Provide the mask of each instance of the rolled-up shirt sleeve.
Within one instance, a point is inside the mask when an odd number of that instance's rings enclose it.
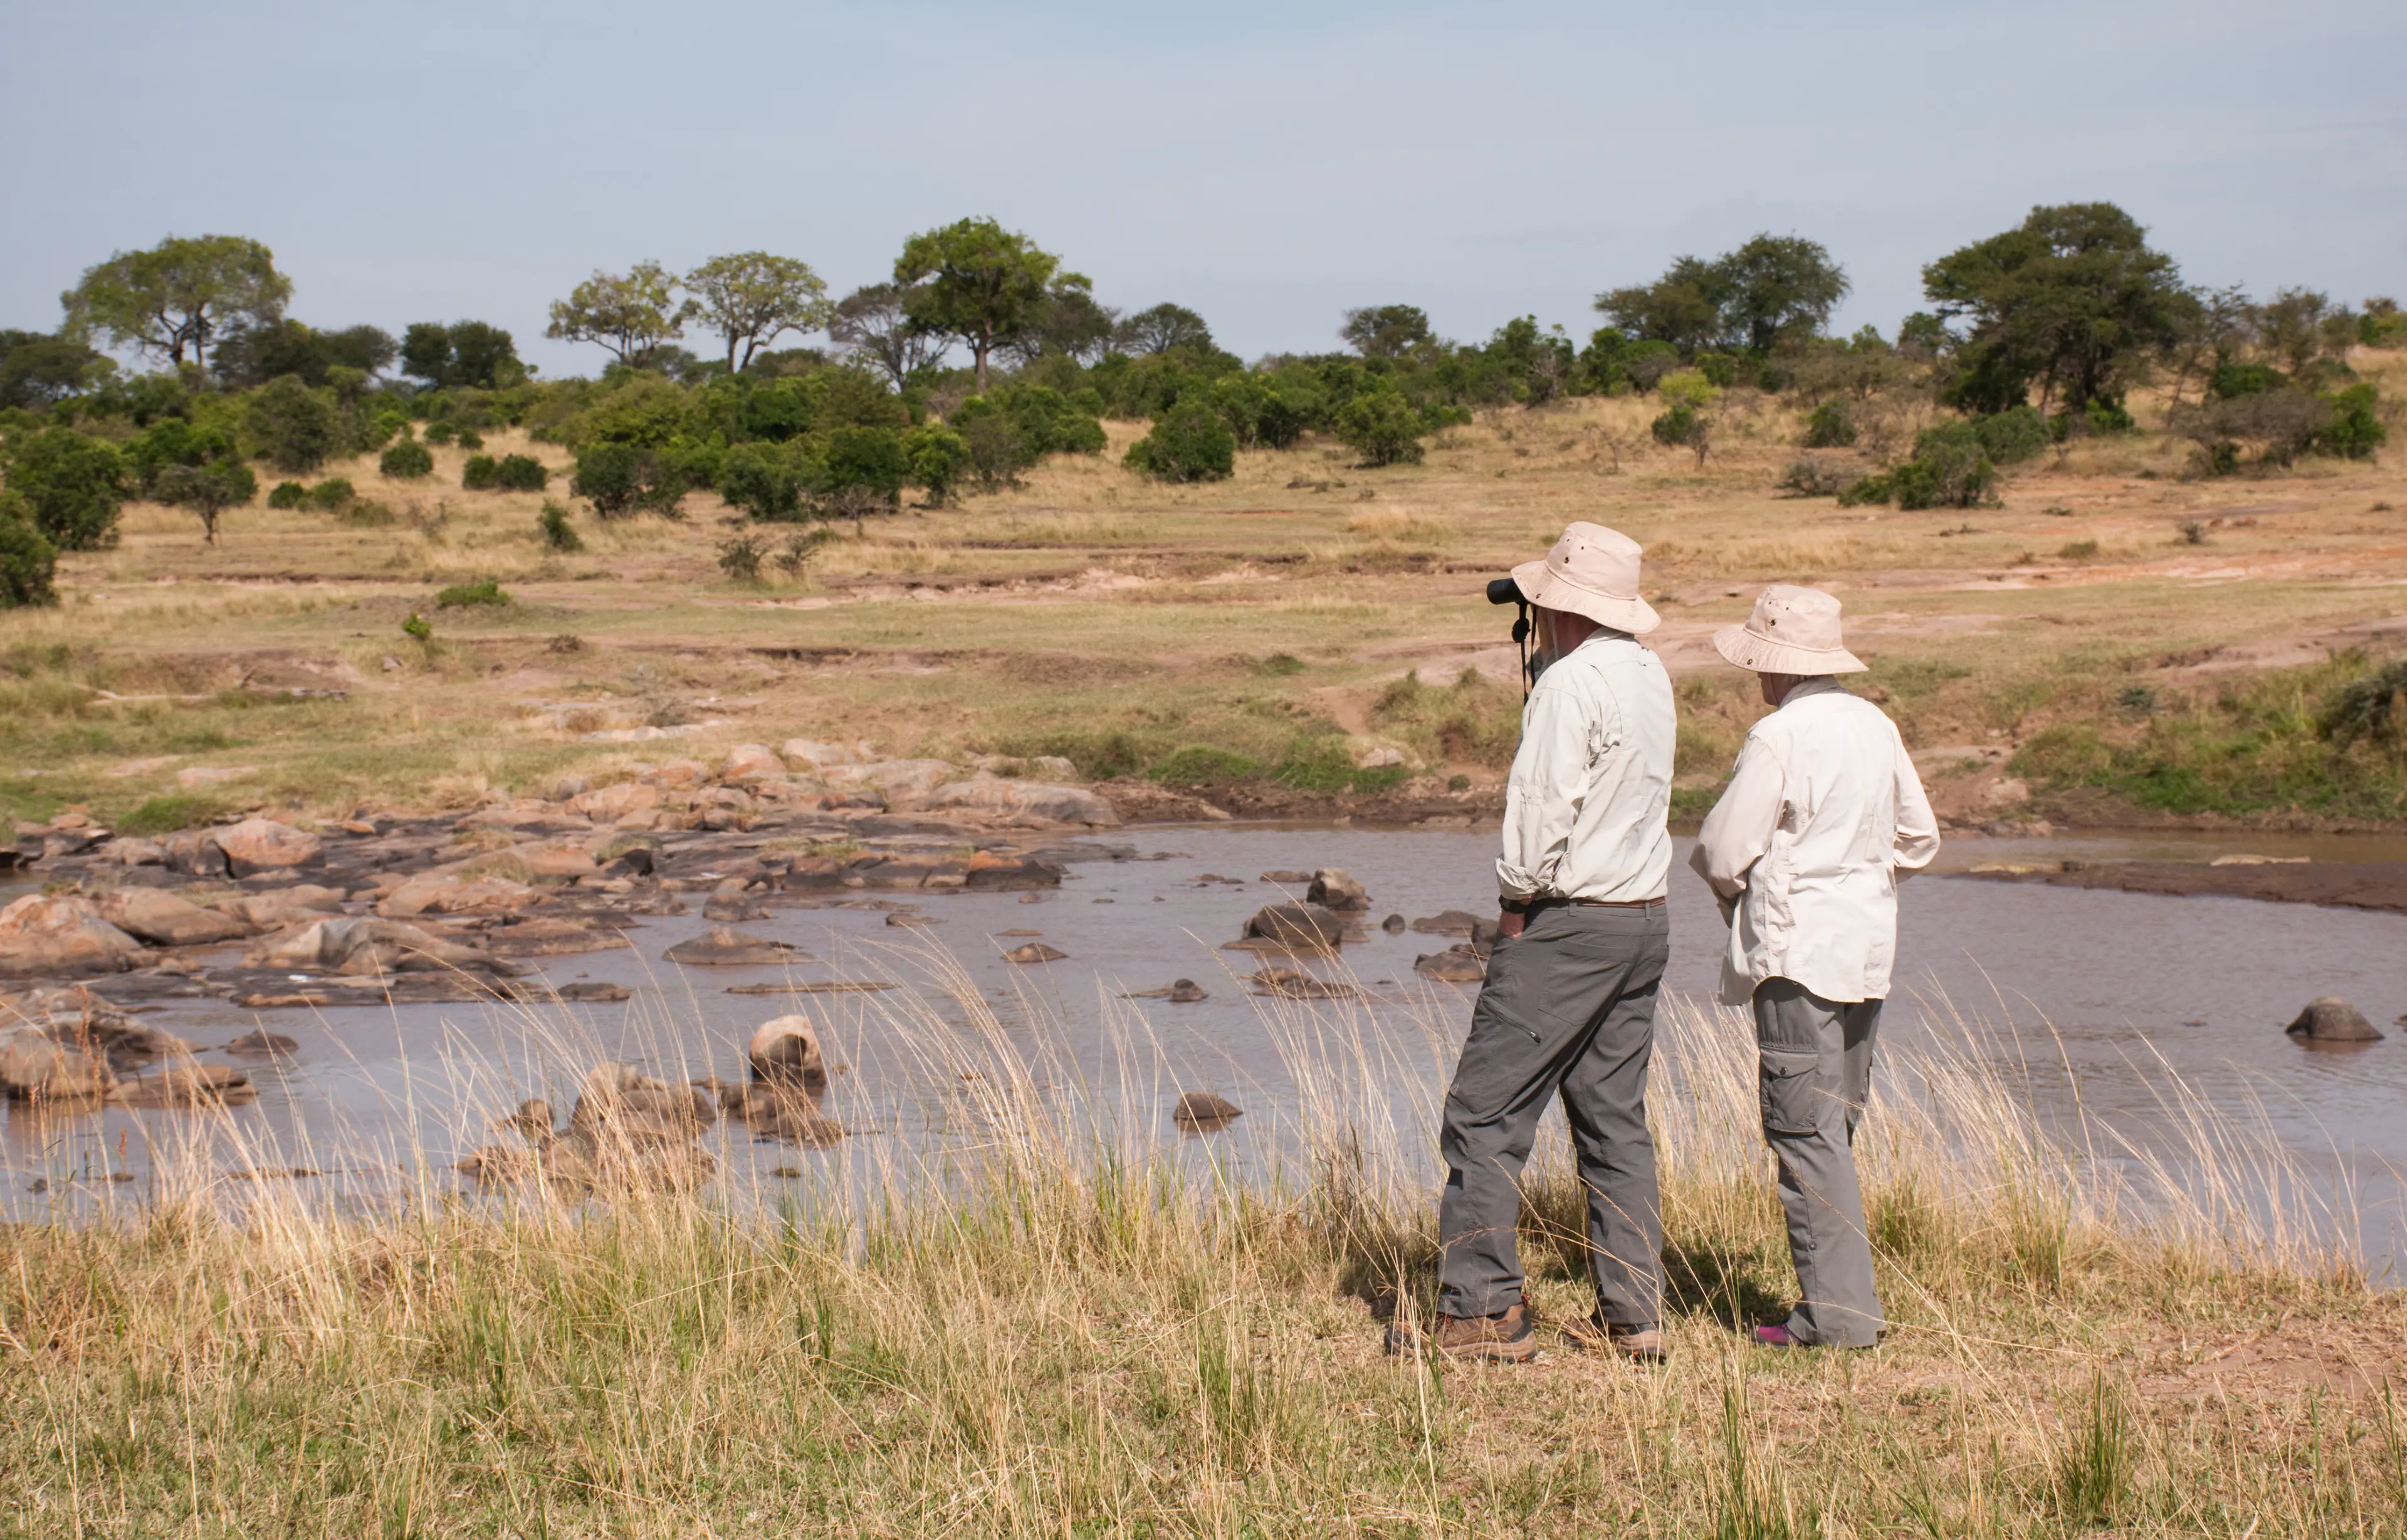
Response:
[[[1730,782],[1702,825],[1690,863],[1726,905],[1745,891],[1747,870],[1766,852],[1778,823],[1786,790],[1786,771],[1779,753],[1759,734],[1750,734],[1739,756]]]
[[[1916,768],[1901,738],[1896,751],[1896,818],[1893,871],[1900,877],[1926,868],[1934,858],[1941,845],[1936,820]]]
[[[1586,792],[1590,727],[1588,709],[1573,691],[1548,688],[1543,677],[1526,706],[1521,738],[1508,779],[1501,856],[1496,866],[1500,898],[1510,905],[1552,895]]]

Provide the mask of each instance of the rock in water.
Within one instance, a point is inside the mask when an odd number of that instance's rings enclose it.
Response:
[[[1018,964],[1033,964],[1066,959],[1069,954],[1040,942],[1030,942],[1002,953],[1004,960]]]
[[[263,1028],[242,1035],[224,1045],[223,1051],[235,1054],[278,1056],[295,1053],[299,1047],[297,1040],[288,1035],[271,1033]]]
[[[1246,924],[1245,936],[1298,950],[1336,951],[1344,938],[1344,920],[1334,912],[1323,905],[1307,902],[1273,905],[1259,910]]]
[[[103,918],[139,939],[160,946],[201,945],[248,936],[250,927],[225,914],[202,908],[175,894],[155,889],[129,888],[111,891],[101,897],[98,909]]]
[[[691,1087],[677,1087],[620,1064],[604,1064],[589,1073],[571,1118],[571,1128],[588,1130],[606,1125],[615,1132],[631,1138],[690,1137],[692,1132],[716,1121],[720,1112],[715,1096]]]
[[[2290,1034],[2307,1041],[2336,1043],[2369,1043],[2383,1040],[2384,1036],[2350,1002],[2339,996],[2325,996],[2312,1000],[2285,1030]]]
[[[1415,963],[1415,973],[1436,981],[1449,983],[1478,983],[1486,978],[1486,962],[1466,944],[1440,953],[1417,957]]]
[[[1481,917],[1457,909],[1448,909],[1437,915],[1414,920],[1408,928],[1418,934],[1474,935],[1483,923]],[[1491,926],[1495,921],[1490,920],[1483,922]]]
[[[564,1002],[603,1003],[621,1002],[631,998],[631,991],[623,986],[613,983],[598,981],[584,981],[562,985],[557,991],[559,998]]]
[[[705,902],[704,908],[705,919],[716,922],[749,921],[769,919],[769,911],[761,902],[748,895],[747,884],[742,877],[731,877],[721,882]]]
[[[1195,1003],[1208,998],[1207,992],[1191,979],[1180,978],[1169,986],[1127,993],[1122,998],[1142,999],[1164,999],[1174,1003]]]
[[[0,1089],[12,1098],[39,1101],[93,1099],[107,1094],[116,1083],[116,1076],[102,1057],[64,1046],[31,1027],[0,1028]]]
[[[1350,874],[1341,869],[1323,868],[1315,872],[1306,895],[1307,901],[1338,912],[1367,911],[1371,903],[1365,887]]]
[[[1260,881],[1284,886],[1309,885],[1316,874],[1306,871],[1275,868],[1266,870],[1260,875]]]
[[[323,842],[319,836],[267,819],[253,818],[207,833],[201,842],[204,867],[221,865],[229,875],[238,877],[260,872],[288,869],[314,863],[323,855]]]
[[[142,965],[142,947],[134,937],[101,917],[88,901],[70,893],[54,894],[28,893],[0,909],[0,977],[83,976],[123,971]]]
[[[827,1077],[819,1036],[815,1023],[806,1016],[797,1014],[773,1019],[758,1028],[748,1045],[747,1059],[753,1077],[764,1082],[817,1088],[825,1085]]]
[[[706,935],[689,939],[669,948],[663,955],[669,961],[689,965],[716,966],[771,966],[809,960],[807,954],[792,944],[751,934],[722,926],[714,926]]]
[[[138,1108],[191,1107],[212,1104],[243,1105],[257,1100],[257,1091],[246,1075],[228,1066],[188,1063],[166,1069],[164,1073],[120,1081],[108,1093],[108,1100],[116,1105]]]
[[[1381,930],[1389,934],[1401,934],[1408,929],[1408,923],[1401,914],[1392,913],[1382,921]]]
[[[1297,970],[1264,967],[1249,977],[1263,994],[1276,998],[1298,999],[1344,999],[1355,997],[1360,991],[1350,984],[1321,979]]]
[[[1180,1097],[1172,1113],[1173,1123],[1183,1132],[1204,1133],[1219,1131],[1243,1115],[1243,1109],[1218,1095],[1209,1092],[1187,1092]]]

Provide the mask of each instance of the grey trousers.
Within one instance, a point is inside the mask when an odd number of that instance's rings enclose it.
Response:
[[[1884,1326],[1851,1140],[1869,1096],[1876,1034],[1883,1000],[1841,1004],[1824,1000],[1790,979],[1773,978],[1758,985],[1752,999],[1759,1049],[1761,1114],[1765,1136],[1777,1160],[1779,1190],[1800,1286],[1800,1301],[1786,1328],[1802,1342],[1852,1347],[1873,1347]]]
[[[1459,1318],[1496,1315],[1520,1301],[1523,1277],[1516,1244],[1521,1177],[1545,1105],[1560,1091],[1567,1114],[1588,1205],[1590,1270],[1603,1321],[1620,1325],[1653,1325],[1661,1311],[1660,1209],[1655,1156],[1644,1105],[1658,991],[1668,956],[1668,911],[1566,905],[1539,910],[1521,937],[1497,943],[1445,1107],[1441,1150],[1450,1169],[1441,1205],[1441,1311]]]

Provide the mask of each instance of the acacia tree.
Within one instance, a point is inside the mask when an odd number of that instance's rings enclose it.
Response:
[[[1339,337],[1365,357],[1396,358],[1434,339],[1426,313],[1417,307],[1404,304],[1351,308],[1345,312]]]
[[[914,329],[910,313],[913,290],[891,282],[863,286],[836,304],[827,329],[832,339],[853,357],[873,363],[887,374],[898,391],[918,372],[938,362],[951,342],[944,335]]]
[[[1060,267],[1060,258],[1035,248],[1024,235],[1004,231],[995,220],[969,219],[910,237],[893,269],[896,283],[915,286],[907,303],[911,324],[919,331],[960,339],[973,350],[977,392],[987,390],[989,355],[1027,329],[1048,296],[1048,288]]]
[[[2144,229],[2113,203],[2035,207],[2022,225],[1940,258],[1923,268],[1924,291],[1944,317],[1971,323],[1957,357],[1961,371],[1945,394],[1952,403],[1976,411],[1998,411],[2021,402],[2034,380],[2041,384],[2043,407],[2059,396],[2067,409],[2116,402],[2147,355],[2178,343],[2190,300],[2172,259],[2147,247]]]
[[[1215,345],[1206,321],[1199,313],[1173,303],[1161,303],[1131,316],[1119,324],[1113,341],[1125,351],[1139,354],[1157,354],[1177,348],[1209,349]]]
[[[598,272],[574,289],[568,298],[551,303],[547,335],[556,339],[594,342],[611,352],[620,364],[636,365],[663,345],[683,335],[684,325],[700,308],[693,299],[676,300],[679,280],[655,260],[638,263],[625,275]]]
[[[788,331],[805,333],[822,330],[833,316],[833,307],[826,299],[826,283],[803,261],[756,251],[715,257],[685,276],[685,287],[698,298],[693,307],[706,327],[725,338],[727,365],[731,374],[749,364],[756,350]]]
[[[1707,348],[1751,351],[1759,355],[1816,335],[1851,287],[1844,270],[1819,243],[1799,236],[1774,236],[1766,231],[1716,259],[1680,256],[1653,283],[1608,291],[1597,296],[1594,307],[1631,337],[1670,343],[1688,358]]]
[[[409,325],[399,349],[403,372],[438,388],[472,387],[494,389],[520,383],[530,371],[518,357],[510,332],[477,320],[453,322],[420,322]]]
[[[1065,357],[1085,364],[1098,359],[1112,346],[1118,312],[1095,301],[1090,279],[1080,274],[1061,274],[1031,313],[1026,324],[1005,348],[1026,364],[1049,357]]]
[[[270,249],[253,239],[207,235],[200,237],[168,237],[149,251],[121,252],[87,270],[77,287],[61,295],[66,314],[65,334],[79,341],[99,331],[114,345],[163,358],[172,364],[205,362],[212,336],[230,322],[263,328],[278,321],[292,291],[290,280],[275,269]]]

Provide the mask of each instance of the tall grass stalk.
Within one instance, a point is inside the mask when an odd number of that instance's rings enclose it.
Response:
[[[1112,999],[1082,1036],[1033,987],[999,1002],[933,951],[916,988],[864,998],[836,1044],[849,1138],[772,1177],[728,1126],[712,1135],[717,1176],[634,1142],[610,1153],[600,1186],[465,1191],[441,1168],[515,1100],[606,1056],[564,1016],[528,1009],[503,1053],[459,1036],[404,1090],[424,1145],[377,1150],[337,1129],[295,1150],[205,1122],[155,1159],[147,1202],[0,1233],[0,1534],[1131,1534],[1559,1533],[1990,1533],[2133,1515],[2138,1450],[2177,1478],[2180,1511],[2304,1530],[2343,1511],[2370,1532],[2407,1525],[2399,1422],[2386,1390],[2311,1414],[2300,1384],[2212,1378],[2215,1346],[2282,1332],[2336,1344],[2407,1326],[2397,1297],[2370,1292],[2301,1173],[2172,1077],[2150,1140],[2050,1124],[1966,1020],[1894,1048],[1860,1144],[1892,1339],[1874,1355],[1757,1354],[1732,1329],[1778,1315],[1793,1284],[1756,1112],[1752,1039],[1734,1017],[1667,1001],[1652,1101],[1664,1177],[1674,1363],[1646,1373],[1561,1348],[1524,1370],[1476,1370],[1381,1351],[1382,1319],[1425,1319],[1433,1295],[1436,1114],[1460,997],[1260,1003],[1281,1057],[1235,1138],[1175,1139],[1158,1121],[1183,1077],[1131,1006]],[[1543,1318],[1584,1312],[1583,1201],[1560,1127],[1544,1139],[1527,1182],[1524,1249]],[[663,1029],[647,1057],[670,1077],[701,1076]],[[306,1185],[272,1174],[301,1163],[368,1176]]]

